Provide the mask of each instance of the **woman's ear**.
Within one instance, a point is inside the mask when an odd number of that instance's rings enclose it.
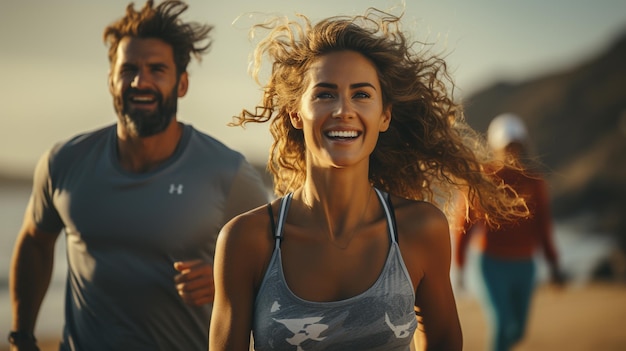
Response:
[[[289,115],[292,126],[296,129],[302,129],[302,120],[298,112],[290,112]]]
[[[383,109],[384,110],[381,116],[381,121],[379,126],[379,130],[380,132],[384,132],[388,130],[390,124],[391,118],[391,112],[392,108],[391,105],[390,105]]]

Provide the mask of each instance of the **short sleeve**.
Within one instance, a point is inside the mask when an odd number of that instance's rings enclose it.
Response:
[[[33,220],[37,227],[43,231],[56,233],[63,229],[64,225],[54,205],[54,194],[53,183],[50,174],[50,170],[51,156],[53,151],[51,150],[42,155],[36,166],[33,177],[33,185],[30,199],[28,209]]]
[[[265,204],[270,200],[269,189],[264,183],[258,171],[249,163],[243,159],[233,180],[229,194],[227,198],[224,215],[225,223],[234,217],[240,214]]]

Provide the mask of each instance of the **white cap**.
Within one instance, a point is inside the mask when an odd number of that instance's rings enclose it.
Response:
[[[491,148],[496,150],[505,148],[509,143],[516,142],[525,143],[528,134],[525,124],[518,116],[511,113],[505,113],[495,117],[491,122],[488,128],[487,137],[488,142]]]

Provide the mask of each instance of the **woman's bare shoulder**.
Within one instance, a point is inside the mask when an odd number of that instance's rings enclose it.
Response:
[[[404,261],[416,288],[423,277],[438,272],[446,266],[446,262],[450,260],[450,239],[448,222],[445,215],[437,206],[428,202],[394,198],[393,203],[395,211],[398,231],[398,241]]]
[[[397,220],[400,221],[405,222],[413,226],[417,224],[421,227],[426,226],[439,226],[443,225],[447,226],[447,218],[441,209],[432,203],[425,201],[413,200],[392,196],[392,202],[397,216]]]
[[[270,212],[267,206],[272,206],[272,213],[276,212],[278,199],[273,202],[261,206],[236,216],[226,223],[220,232],[219,236],[220,240],[225,241],[225,244],[236,244],[240,247],[249,247],[247,246],[257,247],[271,241],[273,236],[272,229],[272,222],[270,219]]]
[[[218,237],[216,249],[216,261],[221,260],[226,264],[230,263],[236,265],[239,270],[251,273],[254,278],[255,284],[259,283],[268,264],[274,247],[274,242],[270,217],[268,208],[268,204],[266,204],[237,216],[230,220],[221,230]],[[271,204],[274,210],[277,208],[276,201]]]
[[[400,241],[406,244],[423,247],[435,244],[434,242],[449,241],[449,225],[446,215],[435,205],[429,202],[412,200],[394,197],[393,202]]]

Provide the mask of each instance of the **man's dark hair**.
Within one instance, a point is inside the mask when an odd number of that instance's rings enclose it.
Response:
[[[154,8],[154,0],[148,0],[141,11],[135,11],[132,1],[127,7],[125,16],[105,28],[103,36],[105,43],[109,45],[108,55],[110,63],[115,62],[118,46],[123,37],[154,38],[162,40],[173,47],[174,59],[178,75],[185,72],[193,54],[198,61],[202,60],[200,56],[208,51],[212,42],[209,33],[214,26],[192,22],[183,22],[179,17],[189,6],[183,2],[176,0],[166,0]]]

